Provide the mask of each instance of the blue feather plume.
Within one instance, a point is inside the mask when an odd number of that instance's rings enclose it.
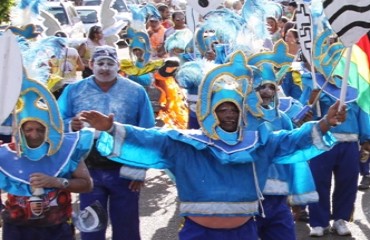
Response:
[[[24,41],[21,37],[19,41],[23,58],[23,63],[28,74],[30,78],[37,80],[45,85],[49,77],[50,73],[50,68],[48,62],[52,56],[59,58],[61,58],[65,48],[63,47],[68,45],[66,38],[52,36],[41,39],[35,42]]]
[[[30,9],[32,13],[33,13],[38,15],[40,11],[40,7],[44,5],[47,0],[21,0],[18,5],[19,8],[23,10],[28,9]]]
[[[185,89],[186,89],[188,94],[197,95],[198,93],[198,88],[207,72],[214,68],[217,65],[213,63],[214,62],[203,60],[205,59],[197,59],[194,61],[187,62],[181,65],[181,67],[176,74],[176,79],[181,87]]]

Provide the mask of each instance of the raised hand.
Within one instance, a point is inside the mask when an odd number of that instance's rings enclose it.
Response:
[[[82,111],[80,115],[80,120],[81,120],[88,123],[91,127],[101,131],[107,131],[112,128],[114,119],[114,115],[112,114],[111,114],[108,116],[104,114],[97,111]]]

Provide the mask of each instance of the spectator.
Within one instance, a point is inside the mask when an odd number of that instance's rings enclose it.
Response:
[[[62,79],[52,90],[53,94],[57,100],[61,94],[63,90],[67,85],[77,81],[77,71],[83,71],[85,67],[83,62],[78,52],[75,48],[69,47],[68,48],[67,43],[64,44],[66,45],[62,45],[62,52],[61,59],[58,59],[58,67],[57,72]],[[55,35],[56,37],[67,38],[67,34],[59,30]]]
[[[224,7],[231,10],[233,9],[233,1],[231,0],[225,0],[224,3]]]
[[[285,14],[287,18],[293,21],[295,21],[294,16],[295,18],[295,12],[298,6],[296,2],[294,1],[292,1],[288,3],[287,10],[286,14]]]
[[[281,39],[281,35],[280,28],[279,28],[277,20],[273,17],[268,17],[267,19],[268,29],[271,35],[271,39],[273,43]]]
[[[127,123],[142,127],[149,128],[154,126],[154,119],[152,107],[144,88],[138,84],[126,78],[118,76],[119,64],[116,49],[108,46],[100,46],[96,48],[89,65],[92,70],[94,75],[76,83],[69,85],[62,94],[58,101],[63,119],[67,129],[74,131],[80,130],[84,125],[79,116],[82,111],[87,110],[95,110],[107,113],[113,112],[120,123]],[[119,240],[123,239],[136,240],[140,239],[139,222],[139,212],[138,208],[139,200],[139,193],[145,177],[145,170],[130,168],[130,174],[125,175],[125,179],[120,177],[121,164],[110,161],[98,152],[94,147],[85,161],[94,182],[94,188],[92,192],[80,195],[80,207],[84,208],[97,200],[101,203],[104,208],[108,210],[112,227],[112,235],[114,240]],[[106,239],[105,234],[107,229],[103,229],[97,232],[80,234],[83,240],[95,239],[102,240]]]
[[[89,62],[92,54],[97,46],[101,46],[105,44],[104,36],[102,31],[102,27],[100,26],[94,25],[96,26],[92,26],[89,30],[88,36],[85,42],[81,44],[78,48],[78,52],[84,64],[84,69],[82,73],[82,77],[85,78],[90,76],[93,74],[92,71],[89,66]]]
[[[232,3],[232,8],[234,12],[240,15],[241,13],[241,12],[243,5],[241,2],[242,1],[236,0],[234,0],[233,5]]]
[[[165,57],[165,53],[163,45],[164,45],[164,36],[166,29],[161,25],[160,21],[161,20],[154,16],[152,16],[148,19],[149,23],[147,30],[150,39],[150,43],[153,51],[152,52],[152,58],[155,59],[161,58]]]
[[[174,25],[170,18],[171,14],[170,10],[168,6],[164,4],[159,4],[156,6],[160,14],[162,19],[162,23],[161,24],[167,29],[173,26]]]
[[[287,22],[288,22],[288,18],[286,16],[282,16],[278,21],[278,25],[280,32],[281,37],[283,37],[284,27]]]
[[[296,56],[299,50],[300,50],[300,46],[299,41],[298,32],[296,29],[292,28],[287,31],[287,32],[284,39],[287,44],[288,44],[288,48],[289,54]]]
[[[175,11],[172,15],[172,21],[174,22],[174,26],[171,27],[166,30],[164,34],[164,40],[165,40],[172,34],[176,31],[180,30],[184,30],[186,29],[191,32],[190,29],[188,29],[186,25],[186,21],[185,14],[181,11]]]

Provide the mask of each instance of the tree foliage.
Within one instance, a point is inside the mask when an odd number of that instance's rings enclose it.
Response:
[[[15,5],[15,0],[1,0],[0,3],[0,24],[9,22],[10,18],[10,11],[11,7]]]

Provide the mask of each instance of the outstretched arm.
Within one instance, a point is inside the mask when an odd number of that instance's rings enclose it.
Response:
[[[110,116],[104,115],[104,114],[97,111],[82,111],[80,115],[80,120],[87,122],[93,128],[100,131],[108,131],[112,129],[110,128],[113,128],[114,115],[112,114],[108,115]]]

